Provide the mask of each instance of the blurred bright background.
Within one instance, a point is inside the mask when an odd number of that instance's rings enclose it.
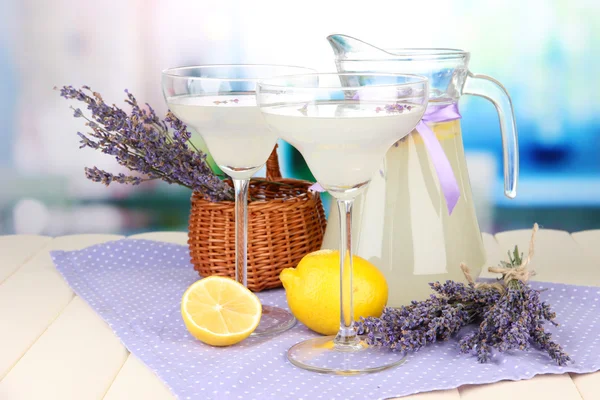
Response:
[[[600,228],[600,5],[599,0],[508,0],[500,2],[473,0],[410,2],[388,1],[305,1],[111,0],[0,0],[0,234],[21,233],[57,235],[91,232],[132,233],[154,230],[186,230],[190,191],[164,184],[146,184],[135,187],[112,185],[108,188],[86,180],[82,168],[95,165],[119,173],[113,159],[90,149],[79,150],[77,131],[83,129],[82,120],[73,118],[68,104],[52,87],[66,85],[88,85],[102,94],[107,102],[121,104],[127,88],[142,102],[148,102],[162,115],[166,110],[160,87],[160,70],[174,66],[214,63],[272,63],[302,65],[333,72],[333,54],[324,37],[333,33],[346,33],[382,47],[458,47],[471,52],[471,71],[493,76],[507,87],[514,101],[519,132],[521,163],[520,183],[517,200],[505,199],[502,190],[502,150],[496,112],[492,104],[480,98],[461,99],[462,124],[475,200],[482,230],[490,232],[530,227],[535,220],[545,227],[571,231]],[[285,177],[312,178],[298,155],[284,144],[279,152]]]

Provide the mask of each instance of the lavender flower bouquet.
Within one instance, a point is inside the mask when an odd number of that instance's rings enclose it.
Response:
[[[110,106],[105,103],[101,95],[85,85],[79,90],[69,86],[65,86],[59,90],[62,97],[83,102],[91,115],[87,116],[80,108],[73,108],[75,118],[85,118],[87,127],[92,131],[85,133],[77,132],[80,138],[81,148],[88,147],[114,156],[118,163],[136,174],[135,175],[115,174],[93,167],[85,169],[86,178],[108,185],[114,182],[125,184],[137,185],[145,181],[160,179],[170,184],[178,184],[193,190],[208,200],[215,202],[234,199],[233,189],[212,170],[207,161],[207,155],[196,148],[190,139],[191,135],[184,124],[169,112],[163,121],[147,103],[147,109],[141,108],[133,95],[126,90],[127,97],[124,101],[132,108],[129,114],[115,105]]]
[[[535,273],[526,268],[533,255],[533,242],[538,226],[535,224],[530,245],[529,254],[525,261],[516,246],[513,253],[509,253],[509,261],[501,263],[500,267],[491,267],[489,272],[502,273],[502,278],[494,283],[475,283],[472,278],[466,265],[460,265],[469,284],[448,281],[442,284],[438,282],[429,284],[436,294],[424,301],[413,301],[410,305],[398,308],[386,308],[380,318],[369,317],[356,322],[359,334],[365,335],[367,343],[371,345],[385,347],[404,353],[417,351],[427,344],[447,340],[468,324],[478,324],[478,329],[463,336],[459,341],[461,353],[476,353],[479,362],[485,363],[489,360],[494,350],[501,352],[512,350],[529,350],[533,345],[543,350],[559,365],[565,365],[571,360],[561,346],[551,339],[551,334],[543,329],[546,322],[556,325],[555,314],[548,305],[540,299],[539,292],[528,285],[528,279]]]

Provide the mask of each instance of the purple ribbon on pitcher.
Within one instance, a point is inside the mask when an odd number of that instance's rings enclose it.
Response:
[[[436,123],[447,122],[461,118],[457,104],[453,103],[448,105],[429,105],[423,117],[415,129],[420,135],[427,150],[439,180],[440,186],[445,198],[449,214],[451,214],[460,196],[460,190],[455,176],[449,161],[438,140],[435,134],[427,124],[427,122]],[[308,189],[321,192],[325,190],[316,182]]]
[[[435,134],[427,124],[427,122],[436,123],[447,122],[461,118],[457,104],[453,103],[448,105],[429,105],[422,119],[415,129],[418,131],[424,143],[437,174],[441,189],[445,198],[449,214],[451,214],[460,196],[460,190],[455,176],[449,161],[438,140]]]

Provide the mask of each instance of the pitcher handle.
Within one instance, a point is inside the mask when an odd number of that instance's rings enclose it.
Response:
[[[502,138],[503,150],[504,174],[504,192],[506,197],[511,198],[515,198],[519,171],[518,137],[512,102],[510,97],[504,86],[494,78],[480,74],[474,74],[469,71],[463,90],[463,94],[468,94],[478,96],[485,98],[493,103],[498,113]]]

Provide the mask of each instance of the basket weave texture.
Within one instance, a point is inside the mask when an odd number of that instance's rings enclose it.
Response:
[[[248,261],[247,280],[249,289],[256,292],[282,286],[279,275],[284,268],[295,267],[304,255],[320,249],[326,225],[326,220],[320,194],[308,190],[312,183],[306,181],[281,178],[276,147],[267,161],[267,181],[259,179],[250,180],[249,192],[248,219]],[[235,277],[235,211],[234,202],[226,201],[215,203],[204,199],[197,193],[193,193],[191,201],[188,240],[191,261],[196,271],[203,277],[215,275]]]

